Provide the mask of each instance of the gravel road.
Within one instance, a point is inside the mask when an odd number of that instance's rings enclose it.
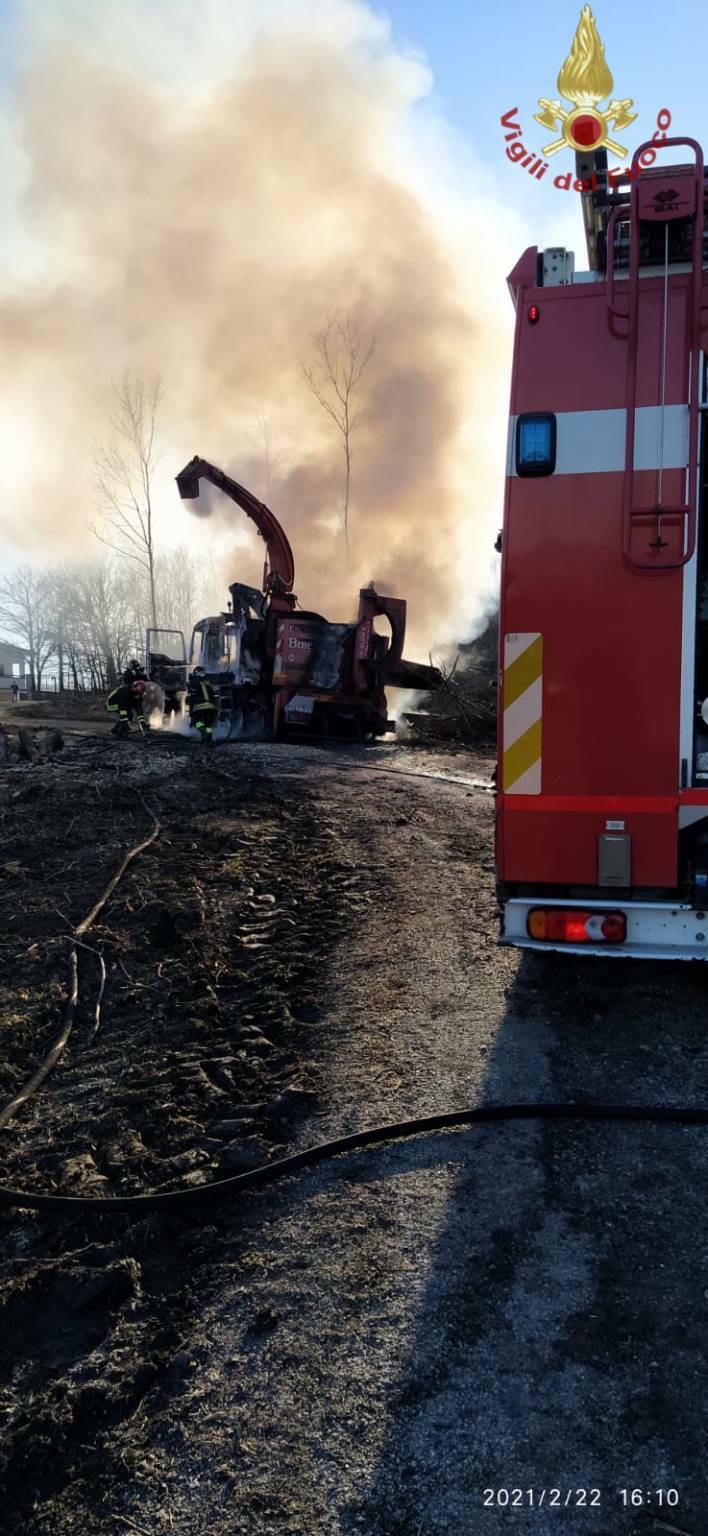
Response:
[[[5,1476],[7,1536],[113,1536],[128,1530],[186,1536],[528,1536],[708,1531],[708,1476],[705,1450],[708,1259],[706,1248],[706,1131],[672,1126],[575,1124],[488,1126],[420,1137],[344,1157],[191,1220],[62,1224],[15,1214],[3,1218],[7,1290],[2,1357],[10,1434]],[[707,1101],[706,976],[701,968],[525,956],[497,946],[492,854],[493,797],[483,789],[489,762],[382,747],[363,759],[383,772],[360,772],[361,753],[244,746],[213,754],[234,780],[211,781],[195,808],[193,770],[154,753],[151,805],[166,821],[219,818],[223,838],[190,864],[190,901],[215,906],[209,882],[221,870],[220,966],[240,917],[222,878],[229,826],[250,827],[251,843],[238,853],[263,874],[255,895],[296,893],[257,971],[227,977],[219,1010],[199,1009],[199,1060],[211,1060],[211,1086],[179,1112],[185,1124],[163,1178],[219,1176],[218,1124],[244,1118],[243,1088],[232,1070],[216,1082],[213,1067],[244,1020],[244,987],[278,1012],[274,1056],[262,1055],[251,1098],[292,1090],[293,1113],[285,1125],[254,1101],[245,1139],[268,1157],[374,1123],[489,1101],[583,1099],[700,1105]],[[83,1039],[8,1153],[5,1174],[47,1177],[55,1140],[78,1130],[67,1109],[82,1080]],[[116,1165],[98,1161],[104,1189],[154,1187],[165,1121],[149,1135],[154,1086],[139,1104],[141,1134],[154,1159],[131,1161],[127,1120]],[[116,1059],[91,1056],[91,1080],[112,1115]],[[121,907],[111,917],[113,944],[125,930],[137,960],[140,928]],[[122,1021],[118,971],[106,997],[107,1031]],[[168,909],[179,907],[179,852],[172,835],[166,868],[174,887]],[[173,1048],[184,1072],[191,1015],[187,1004]],[[170,1010],[149,1059],[169,1050]],[[92,1102],[81,1113],[91,1143]],[[137,1035],[130,1065],[142,1069]],[[101,743],[108,763],[121,749]]]

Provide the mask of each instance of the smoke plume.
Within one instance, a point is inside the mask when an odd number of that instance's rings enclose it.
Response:
[[[424,67],[394,49],[383,24],[362,5],[330,0],[244,5],[236,23],[223,6],[185,7],[177,1],[144,7],[131,0],[102,0],[101,6],[45,3],[26,10],[20,68],[10,113],[22,162],[12,258],[0,302],[4,389],[16,464],[0,500],[0,530],[13,544],[45,559],[95,553],[90,465],[93,441],[105,434],[112,381],[129,369],[163,376],[161,516],[166,539],[177,494],[171,478],[195,452],[212,460],[271,502],[295,549],[297,596],[333,619],[350,618],[359,586],[370,580],[409,601],[410,627],[419,650],[468,628],[490,573],[490,542],[501,514],[501,421],[506,408],[511,313],[501,277],[515,255],[516,231],[468,169],[456,165],[456,148],[422,104],[430,84]],[[351,564],[342,536],[343,454],[336,427],[307,388],[302,369],[314,361],[313,338],[330,316],[348,316],[377,346],[356,395],[361,417],[352,435]],[[263,549],[239,539],[224,566],[224,581],[257,579]],[[213,495],[212,518],[242,524],[242,514]],[[207,538],[210,524],[194,520],[195,542]],[[185,28],[183,51],[172,31]]]

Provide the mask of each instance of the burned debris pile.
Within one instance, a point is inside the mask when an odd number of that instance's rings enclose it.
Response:
[[[440,665],[440,684],[433,694],[423,695],[414,708],[403,712],[403,720],[407,724],[412,742],[461,744],[492,748],[496,739],[497,715],[498,616],[495,612],[489,617],[482,633],[473,641],[460,645],[451,659]]]
[[[60,730],[54,729],[44,729],[32,730],[22,726],[17,731],[8,731],[0,722],[0,767],[22,762],[35,763],[47,760],[64,749],[64,738]]]

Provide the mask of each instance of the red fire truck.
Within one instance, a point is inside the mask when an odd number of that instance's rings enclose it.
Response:
[[[608,178],[606,151],[577,157],[590,271],[575,271],[571,252],[526,250],[509,278],[516,316],[502,556],[497,862],[503,941],[534,950],[708,960],[708,255],[704,216],[706,188],[701,147],[692,139],[667,139],[657,164],[642,170],[641,157],[656,145],[640,145],[626,174]]]

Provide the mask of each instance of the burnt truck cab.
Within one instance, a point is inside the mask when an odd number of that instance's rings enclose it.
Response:
[[[604,152],[597,156],[595,189],[583,200],[591,270],[578,272],[571,252],[527,250],[508,279],[516,312],[502,550],[499,679],[499,790],[497,798],[497,870],[503,941],[530,949],[708,959],[708,624],[708,286],[703,155],[695,140],[673,139],[661,147],[676,163],[642,170],[640,145],[629,172],[608,186]]]
[[[149,705],[167,715],[173,712],[180,713],[187,686],[188,665],[184,634],[177,629],[147,628],[145,638],[146,672],[149,684]]]

